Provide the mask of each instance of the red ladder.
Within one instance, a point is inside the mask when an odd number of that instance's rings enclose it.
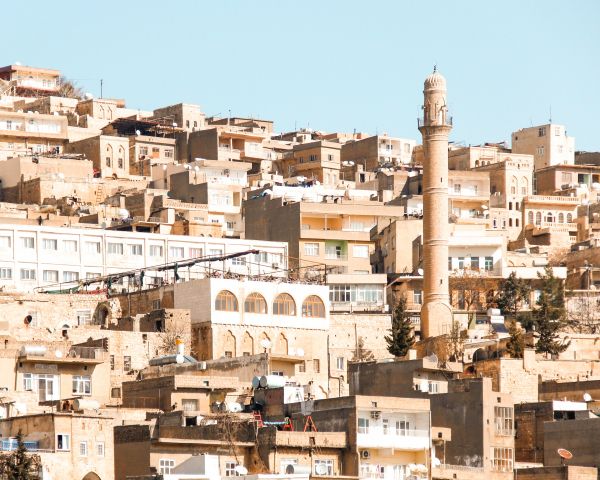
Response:
[[[303,432],[310,431],[318,432],[316,425],[313,420],[311,415],[308,415],[306,418]]]
[[[265,426],[264,425],[261,413],[260,411],[253,411],[253,417],[257,425],[257,428],[261,428]]]

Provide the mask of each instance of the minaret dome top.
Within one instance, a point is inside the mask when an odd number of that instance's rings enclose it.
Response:
[[[437,70],[437,66],[435,66],[433,73],[426,77],[424,84],[424,90],[446,90],[446,80]]]

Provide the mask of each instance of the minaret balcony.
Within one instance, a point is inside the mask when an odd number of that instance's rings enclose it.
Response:
[[[450,116],[444,118],[430,119],[426,119],[421,117],[417,119],[419,128],[429,126],[445,126],[452,127],[453,123],[453,118]]]

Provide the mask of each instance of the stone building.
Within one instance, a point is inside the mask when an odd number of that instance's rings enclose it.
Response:
[[[549,166],[560,164],[573,164],[574,160],[575,146],[574,148],[575,138],[567,135],[566,126],[550,123],[521,129],[512,133],[512,152],[518,154],[526,154],[534,156],[534,168],[536,171]]]

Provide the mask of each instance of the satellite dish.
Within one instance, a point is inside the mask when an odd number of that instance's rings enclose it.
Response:
[[[140,130],[136,130],[135,132],[136,136],[140,136],[141,135],[141,131]]]
[[[433,457],[432,461],[432,465],[435,467],[439,467],[441,465],[441,461],[437,457]]]
[[[22,64],[20,61],[16,61],[15,60],[14,65],[19,66],[23,65]]]
[[[234,468],[234,469],[237,474],[241,476],[243,476],[247,474],[248,472],[247,468],[241,465],[239,465]]]
[[[324,464],[320,463],[315,466],[315,473],[318,475],[326,475],[327,473],[327,466]]]
[[[270,340],[264,339],[260,342],[261,347],[265,349],[266,349],[270,348],[271,344]]]
[[[558,455],[564,460],[569,460],[573,458],[573,454],[568,450],[561,448],[560,447],[557,451]]]
[[[127,219],[129,216],[129,211],[126,209],[122,208],[121,210],[120,208],[118,213],[120,218],[123,219]]]
[[[584,392],[583,398],[585,402],[589,402],[593,401],[593,400],[590,394],[586,392],[585,394]]]
[[[302,348],[298,348],[296,351],[296,355],[302,357],[303,357],[305,353],[303,349]]]
[[[90,100],[94,98],[92,94],[88,92],[87,91],[84,95],[84,97],[86,100]]]
[[[62,351],[58,350],[56,350],[55,353],[55,357],[58,358],[62,358],[63,356],[63,355]]]
[[[417,273],[421,276],[425,275],[424,274],[424,270],[421,268],[420,267],[417,271]]]
[[[184,356],[180,354],[177,354],[176,357],[176,362],[177,364],[181,364],[184,363]]]

